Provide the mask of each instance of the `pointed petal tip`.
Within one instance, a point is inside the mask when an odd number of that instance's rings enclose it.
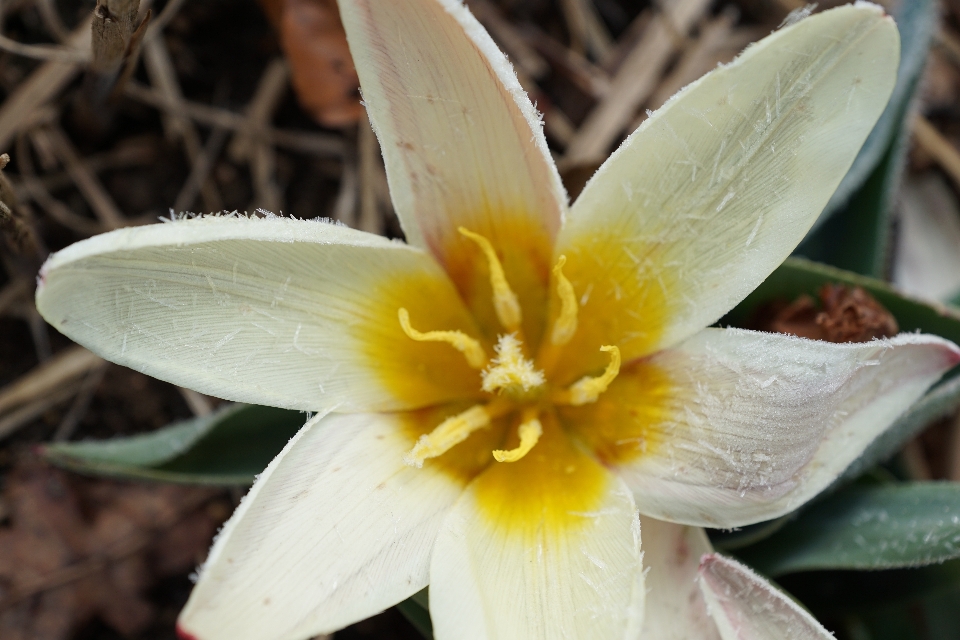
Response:
[[[698,573],[702,576],[711,566],[720,561],[720,557],[715,553],[705,553],[701,555]]]
[[[960,364],[960,347],[951,342],[945,345],[945,349],[948,363],[948,369]]]
[[[199,638],[191,633],[185,630],[182,624],[178,622],[175,629],[176,637],[180,640],[199,640]]]

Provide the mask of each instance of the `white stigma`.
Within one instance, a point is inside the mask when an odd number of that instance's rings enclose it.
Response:
[[[491,366],[482,372],[482,389],[489,393],[505,391],[509,394],[527,393],[545,384],[545,377],[543,372],[536,369],[532,361],[524,357],[522,343],[512,334],[500,335],[495,349],[496,357],[491,360]]]

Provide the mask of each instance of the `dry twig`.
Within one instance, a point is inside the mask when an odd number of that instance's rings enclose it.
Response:
[[[46,141],[55,152],[69,174],[103,226],[108,229],[113,229],[126,226],[127,222],[110,195],[97,177],[81,159],[79,153],[65,133],[57,126],[51,126],[36,130],[36,136],[46,138]]]
[[[182,140],[187,158],[195,167],[177,199],[174,207],[178,212],[191,206],[195,197],[195,193],[187,199],[186,190],[194,188],[189,179],[195,179],[196,168],[203,153],[200,136],[194,124],[177,109],[164,109],[161,115],[166,136],[170,141]],[[152,84],[172,104],[182,104],[183,97],[179,82],[163,38],[152,37],[145,40],[143,47],[144,63]],[[223,209],[222,199],[214,181],[208,178],[209,168],[207,168],[201,181],[196,186],[203,198],[204,208],[208,211],[219,211]]]
[[[606,156],[608,150],[632,119],[635,112],[653,91],[676,46],[673,31],[686,34],[704,12],[709,4],[708,0],[678,0],[652,19],[637,45],[624,60],[612,82],[611,89],[604,98],[590,113],[571,142],[562,163],[567,167],[579,164],[588,164]]]
[[[0,107],[0,150],[6,149],[15,135],[25,129],[24,124],[32,119],[38,109],[45,105],[67,85],[81,69],[83,63],[79,61],[57,61],[48,61],[35,71],[10,94]],[[67,45],[85,54],[84,60],[89,60],[90,42],[90,20],[86,19],[70,35]]]
[[[64,350],[47,362],[38,366],[14,382],[0,389],[0,416],[14,408],[34,401],[55,392],[58,388],[84,374],[103,363],[103,360],[91,352],[79,346],[75,346]]]
[[[914,137],[918,145],[933,157],[940,166],[950,177],[959,188],[960,186],[960,152],[925,118],[919,114],[914,118],[913,129]]]

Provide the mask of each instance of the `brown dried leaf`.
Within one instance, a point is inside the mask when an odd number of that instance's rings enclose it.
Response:
[[[838,343],[851,342],[866,342],[876,338],[889,337],[898,334],[899,328],[893,315],[862,288],[828,283],[821,288],[818,294],[820,305],[809,295],[802,295],[789,304],[777,303],[763,307],[755,317],[751,327],[761,330],[796,335],[801,337]]]
[[[290,67],[291,82],[301,105],[319,124],[330,127],[342,127],[356,124],[361,114],[359,82],[351,57],[335,0],[260,0],[262,6],[279,33],[281,45]]]
[[[156,611],[144,594],[160,578],[187,572],[201,560],[216,528],[228,515],[229,507],[215,502],[216,492],[207,489],[83,479],[31,460],[19,464],[5,479],[4,501],[10,510],[10,526],[0,527],[0,636],[6,640],[65,640],[96,616],[125,637],[140,632],[152,622]]]

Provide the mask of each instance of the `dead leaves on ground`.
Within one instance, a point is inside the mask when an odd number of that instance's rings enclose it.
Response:
[[[31,458],[6,475],[0,512],[0,638],[7,640],[59,640],[68,638],[96,617],[123,636],[141,632],[153,622],[156,612],[146,593],[158,580],[190,571],[204,558],[212,535],[232,509],[220,492],[208,489],[86,479],[53,469]]]
[[[260,0],[261,5],[279,34],[280,42],[291,71],[291,81],[301,106],[307,112],[320,124],[329,127],[342,127],[356,124],[361,114],[359,82],[351,57],[335,0]]]
[[[806,338],[837,343],[854,342],[867,342],[874,339],[895,336],[899,331],[897,321],[891,313],[862,288],[827,283],[818,292],[819,304],[810,295],[802,295],[788,305],[782,302],[765,306],[759,310],[750,327],[759,330],[795,335]]]

